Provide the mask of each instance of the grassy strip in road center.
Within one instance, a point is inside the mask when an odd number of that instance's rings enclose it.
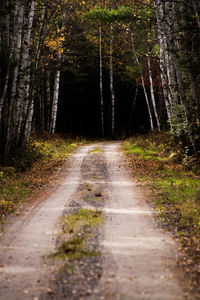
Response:
[[[96,154],[100,153],[103,153],[102,147],[98,146],[100,147],[96,147],[89,152],[91,154],[93,154],[98,153]]]
[[[63,224],[62,229],[62,233],[60,237],[61,239],[60,245],[57,252],[50,257],[61,259],[65,259],[66,260],[71,259],[76,260],[86,256],[97,256],[101,253],[91,250],[89,250],[87,246],[87,240],[92,237],[92,232],[93,228],[103,223],[103,216],[101,210],[93,210],[82,208],[77,211],[67,216],[63,217],[62,224]]]

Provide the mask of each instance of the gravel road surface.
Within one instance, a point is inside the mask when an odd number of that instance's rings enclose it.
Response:
[[[123,156],[119,150],[120,142],[107,142],[80,147],[70,158],[66,168],[67,175],[57,189],[40,202],[28,208],[14,220],[12,224],[8,224],[0,237],[0,300],[31,299],[35,300],[42,299],[83,299],[140,300],[179,300],[186,299],[186,286],[184,277],[177,265],[178,255],[177,245],[173,238],[159,227],[155,220],[153,207],[148,204],[148,198],[147,193],[143,192],[139,184],[132,179],[125,167]],[[88,248],[99,251],[99,256],[85,256],[79,260],[61,261],[53,261],[49,258],[49,254],[55,253],[58,242],[58,234],[61,229],[60,221],[63,214],[68,214],[72,209],[84,208],[101,210],[105,216],[103,224],[93,230],[88,242]]]

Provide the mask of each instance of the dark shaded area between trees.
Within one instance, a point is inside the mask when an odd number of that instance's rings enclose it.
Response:
[[[64,72],[61,78],[60,92],[60,96],[58,110],[57,124],[56,131],[63,133],[70,133],[74,136],[84,136],[94,138],[102,137],[101,130],[100,107],[98,85],[98,78],[94,69],[90,70],[90,74],[84,74],[84,78],[80,78],[78,74],[68,72]],[[131,134],[141,134],[149,131],[150,130],[148,122],[148,112],[146,109],[142,88],[139,89],[138,97],[131,120],[129,119],[135,92],[135,83],[119,77],[114,79],[117,87],[116,92],[116,136],[123,138]],[[111,109],[109,85],[109,75],[105,73],[105,101],[104,105],[105,127],[105,137],[111,137]]]

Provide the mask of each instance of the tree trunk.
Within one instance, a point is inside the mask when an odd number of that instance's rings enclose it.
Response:
[[[36,58],[35,67],[35,71],[37,71],[39,62],[40,54],[40,48],[41,42],[43,31],[45,21],[45,17],[47,8],[46,4],[43,3],[43,5],[41,13],[39,29],[37,41],[36,52]]]
[[[42,132],[44,132],[45,128],[45,102],[43,88],[41,85],[40,96],[39,94],[40,108],[40,124]]]
[[[198,10],[199,10],[198,7],[197,1],[196,0],[192,0],[192,4],[196,19],[199,29],[200,31],[200,18]]]
[[[58,56],[58,60],[59,68],[56,72],[55,77],[54,86],[54,90],[52,104],[51,118],[50,127],[49,133],[52,134],[56,133],[55,132],[56,122],[57,115],[58,103],[59,90],[60,78],[60,68],[61,56],[61,52]]]
[[[102,29],[103,28],[99,27],[99,56],[100,62],[99,60],[100,66],[100,93],[101,109],[101,131],[103,138],[104,136],[104,107],[103,90],[103,80],[102,82],[103,77],[102,62]]]
[[[172,54],[166,51],[166,67],[168,82],[169,89],[169,93],[170,101],[172,109],[172,117],[174,116],[174,112],[173,107],[177,104],[179,103],[179,99],[177,90],[178,90],[176,74],[175,70],[175,66],[174,66]]]
[[[149,75],[150,87],[151,97],[154,113],[156,119],[157,125],[159,132],[161,131],[160,128],[160,124],[158,115],[156,105],[155,97],[153,87],[152,73],[151,68],[151,64],[149,55],[147,56],[148,66]]]
[[[133,36],[132,32],[131,34],[131,41],[132,47],[136,61],[138,65],[140,73],[143,89],[144,93],[147,106],[149,116],[150,126],[152,133],[154,132],[153,119],[150,106],[148,97],[145,86],[144,79],[141,66],[135,50]]]
[[[47,116],[46,123],[46,129],[49,133],[50,129],[50,124],[51,108],[51,93],[50,76],[50,72],[51,71],[47,70],[46,75],[46,105],[47,113],[46,118]]]
[[[2,112],[4,104],[6,94],[8,86],[9,79],[10,73],[10,67],[8,63],[7,70],[5,80],[3,91],[0,99],[0,128],[1,128]]]
[[[14,23],[13,38],[13,50],[12,57],[16,62],[13,73],[13,76],[11,90],[10,100],[8,112],[7,129],[6,138],[5,155],[8,155],[10,151],[12,139],[13,130],[14,124],[12,124],[15,118],[14,103],[14,99],[16,95],[17,81],[19,71],[20,61],[20,53],[22,42],[22,28],[24,13],[24,7],[23,3],[19,0],[17,0],[16,4],[15,9],[16,22]]]
[[[10,73],[10,60],[11,56],[10,39],[10,34],[9,30],[10,24],[10,15],[8,11],[8,7],[9,5],[8,0],[6,0],[4,5],[5,13],[5,18],[2,18],[2,22],[1,25],[3,29],[4,27],[4,33],[2,30],[1,34],[0,47],[5,47],[10,53],[8,56],[8,60],[7,69],[5,74],[5,78],[1,78],[0,83],[2,86],[2,93],[0,96],[0,127],[1,129],[2,112],[6,95],[7,91]]]
[[[57,115],[58,102],[59,90],[60,74],[60,70],[56,71],[54,86],[53,100],[52,105],[51,120],[49,133],[52,134],[56,133],[55,132],[56,121]]]
[[[130,129],[133,117],[135,106],[137,98],[138,92],[138,85],[137,83],[135,93],[131,108],[128,122],[128,136],[130,132]]]
[[[26,12],[27,17],[25,20],[25,29],[23,41],[23,47],[21,59],[21,65],[19,77],[18,88],[18,99],[17,97],[15,112],[16,110],[15,117],[15,123],[16,131],[15,129],[16,134],[17,142],[19,141],[22,124],[24,120],[26,115],[26,110],[24,114],[24,107],[28,107],[27,103],[29,100],[30,78],[30,61],[29,63],[30,58],[29,56],[30,48],[31,34],[33,22],[35,7],[35,1],[33,0],[29,2],[29,5]]]
[[[193,74],[193,70],[191,70],[191,57],[193,57],[192,52],[194,50],[189,47],[188,43],[191,39],[190,34],[189,35],[186,29],[184,36],[178,41],[177,45],[177,49],[181,58],[184,59],[184,67],[180,68],[180,59],[178,60],[176,56],[177,72],[179,76],[179,90],[182,100],[184,106],[185,112],[188,128],[188,133],[191,143],[196,154],[197,154],[199,147],[199,129],[197,123],[199,122],[200,112],[199,98],[198,97],[194,78]],[[180,3],[175,11],[175,15],[178,19],[179,14],[181,16],[177,28],[179,30],[184,30],[187,26],[186,17],[185,19],[186,9],[182,2]],[[188,90],[190,92],[193,100],[192,102],[188,94]]]
[[[33,115],[34,109],[34,100],[31,98],[29,101],[28,107],[27,110],[27,114],[26,118],[24,131],[22,143],[22,146],[26,145],[29,140],[31,132],[32,126]]]
[[[115,132],[115,95],[113,81],[113,44],[114,40],[113,31],[113,27],[111,23],[110,28],[110,84],[111,100],[111,104],[112,110],[111,108],[112,114],[112,132],[111,130],[113,136]]]
[[[170,58],[174,65],[175,69],[178,86],[178,91],[180,98],[180,100],[183,105],[185,113],[185,119],[187,123],[187,132],[184,133],[189,135],[188,136],[195,153],[197,153],[196,133],[195,122],[195,118],[193,114],[193,108],[191,104],[191,100],[189,96],[188,97],[188,92],[191,88],[191,82],[189,81],[188,74],[187,64],[188,58],[187,52],[188,42],[185,44],[186,33],[185,30],[186,22],[185,17],[186,11],[186,7],[183,2],[179,3],[175,3],[171,2],[164,3],[159,0],[155,0],[156,11],[158,20],[158,25],[159,29],[166,38],[167,50],[170,54]],[[185,32],[184,36],[179,33]],[[173,106],[175,102],[173,98]]]
[[[165,18],[163,10],[163,5],[161,1],[159,0],[155,0],[154,3],[156,11],[157,16],[158,36],[159,41],[160,45],[160,53],[159,57],[160,63],[160,75],[161,79],[163,96],[169,123],[170,125],[170,130],[172,127],[171,121],[172,119],[172,100],[171,95],[169,89],[169,81],[167,69],[167,58],[168,60],[167,46],[166,37],[164,27]]]

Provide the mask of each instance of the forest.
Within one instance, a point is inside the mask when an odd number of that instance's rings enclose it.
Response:
[[[1,0],[0,13],[0,262],[0,299],[142,299],[199,299],[200,291],[200,101],[199,97],[200,81],[200,0]]]
[[[0,150],[1,157],[9,156],[15,152],[25,148],[32,134],[47,132],[51,134],[58,132],[75,136],[122,138],[137,134],[153,132],[167,131],[183,144],[187,152],[198,156],[200,149],[200,103],[199,99],[200,65],[199,37],[200,33],[200,4],[198,0],[84,0],[54,0],[2,0],[0,11]]]

